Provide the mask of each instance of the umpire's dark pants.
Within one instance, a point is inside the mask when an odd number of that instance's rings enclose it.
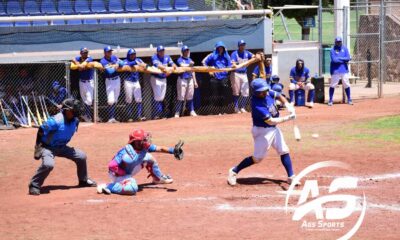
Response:
[[[60,146],[58,147],[47,147],[43,148],[42,155],[41,154],[42,162],[41,166],[37,169],[36,173],[32,178],[30,183],[30,187],[34,187],[39,188],[42,186],[44,181],[52,170],[54,168],[55,162],[54,160],[55,156],[64,157],[71,160],[75,162],[77,166],[77,173],[79,181],[87,181],[87,167],[86,162],[87,156],[82,150],[76,149],[72,147],[66,146]]]
[[[230,91],[229,89],[228,78],[218,79],[217,79],[213,77],[210,79],[210,84],[211,96],[210,98],[211,102],[211,106],[212,104],[216,110],[211,112],[218,114],[221,113],[224,113],[223,106],[224,108],[224,96],[227,96]]]

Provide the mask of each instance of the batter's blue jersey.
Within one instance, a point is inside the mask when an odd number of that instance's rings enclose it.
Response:
[[[135,167],[142,164],[147,152],[152,152],[156,151],[156,145],[152,144],[147,151],[145,150],[140,151],[142,152],[137,153],[134,149],[131,144],[127,144],[125,147],[118,151],[119,152],[115,155],[113,160],[117,162],[119,168],[123,169],[127,175],[131,175]]]
[[[264,69],[266,76],[267,83],[269,84],[271,83],[272,69],[272,65],[268,66],[264,66]],[[258,65],[254,68],[253,73],[253,75],[255,75],[257,79],[258,78],[260,77],[260,70]]]
[[[44,133],[41,138],[41,142],[48,146],[55,147],[61,146],[65,146],[71,139],[74,134],[77,130],[79,122],[80,121],[76,118],[69,122],[65,121],[64,115],[61,112],[51,117],[45,122],[40,126]]]
[[[296,84],[298,82],[306,82],[309,78],[309,69],[305,67],[301,68],[303,69],[298,69],[295,67],[293,67],[290,72],[290,79],[291,83],[295,83]]]
[[[94,69],[87,69],[83,71],[79,71],[79,79],[82,80],[89,80],[93,79]],[[88,62],[93,62],[93,58],[91,57],[89,57],[83,61],[81,56],[78,56],[74,59],[77,61],[81,63],[85,62],[90,63]]]
[[[237,50],[231,54],[231,60],[237,64],[242,64],[240,63],[246,62],[252,58],[253,56],[254,55],[250,52],[246,50],[242,51],[244,52],[240,52]],[[247,67],[242,67],[244,68],[237,69],[236,72],[241,73],[246,73],[247,71]]]
[[[351,59],[348,49],[344,46],[339,47],[335,45],[331,50],[330,53],[331,60],[330,71],[331,75],[336,74],[340,74],[347,73],[349,72],[348,68],[348,64],[347,64]]]
[[[182,67],[188,67],[193,62],[191,58],[186,58],[182,56],[177,60],[177,66]],[[185,72],[179,75],[179,76],[184,79],[189,79],[193,78],[192,72]]]
[[[214,52],[208,56],[204,62],[205,62],[206,66],[212,66],[216,68],[222,68],[231,67],[232,65],[230,56],[227,54],[225,54],[221,55]],[[217,80],[221,80],[227,78],[228,76],[228,72],[218,72],[214,73],[214,75]]]
[[[117,64],[119,61],[118,57],[117,57],[114,55],[112,55],[110,59],[106,59],[104,56],[100,61],[100,63],[101,63],[103,67],[107,68],[107,66]],[[115,71],[112,71],[111,75],[110,72],[106,71],[103,72],[105,78],[113,78],[119,76],[119,73]]]
[[[126,59],[124,62],[124,65],[127,65],[131,67],[137,65],[139,64],[137,63],[143,63],[142,59],[138,58],[136,58],[133,60]],[[136,82],[140,80],[140,73],[138,72],[131,72],[127,80],[132,82]]]
[[[252,114],[253,126],[262,127],[276,127],[273,125],[269,125],[264,121],[272,117],[274,118],[279,117],[279,112],[275,104],[275,99],[279,97],[281,95],[280,94],[274,91],[270,90],[265,98],[259,98],[253,95],[251,99]]]
[[[157,67],[161,65],[166,67],[171,66],[174,64],[174,63],[170,57],[169,55],[163,55],[165,56],[161,58],[156,54],[155,53],[152,57],[152,62],[153,66]],[[153,76],[154,76],[161,79],[166,78],[166,74],[162,73],[163,74],[153,74]]]

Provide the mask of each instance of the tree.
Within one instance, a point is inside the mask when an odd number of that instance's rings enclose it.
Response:
[[[299,24],[302,28],[302,40],[309,40],[310,28],[305,25],[307,18],[314,17],[318,14],[316,9],[295,9],[293,10],[284,10],[285,17],[290,18],[294,18]],[[302,0],[298,1],[294,0],[255,0],[255,2],[262,1],[262,5],[264,9],[271,7],[275,7],[287,5],[319,5],[319,0]],[[329,4],[333,4],[333,0],[322,0],[322,6],[325,7],[329,6]]]

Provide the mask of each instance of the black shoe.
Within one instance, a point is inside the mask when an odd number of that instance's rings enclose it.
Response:
[[[32,186],[30,187],[29,188],[29,195],[40,195],[40,188],[37,188]]]
[[[97,185],[97,183],[93,180],[92,180],[89,178],[86,179],[88,180],[80,181],[79,182],[79,187],[96,187]]]

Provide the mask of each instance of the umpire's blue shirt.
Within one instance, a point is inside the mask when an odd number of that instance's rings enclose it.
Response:
[[[71,139],[74,134],[77,130],[79,122],[80,121],[76,118],[69,122],[66,122],[63,114],[61,112],[49,118],[48,121],[45,122],[39,127],[43,130],[44,134],[41,138],[42,143],[48,146],[52,147],[56,147],[65,146]]]

